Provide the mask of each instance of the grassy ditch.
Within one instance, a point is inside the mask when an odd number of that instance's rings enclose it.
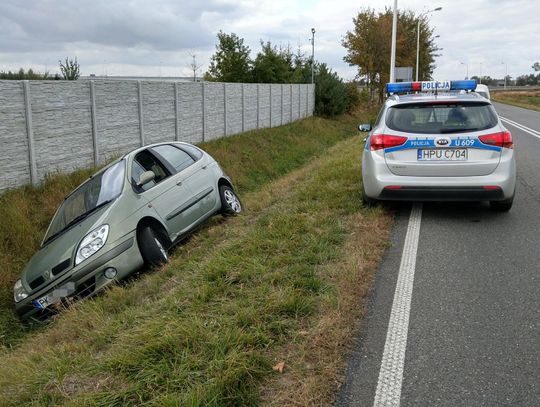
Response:
[[[146,405],[150,406],[323,405],[331,400],[343,365],[343,351],[362,311],[364,296],[368,290],[375,267],[385,247],[391,220],[383,208],[369,209],[361,207],[359,194],[360,172],[360,140],[358,136],[340,142],[303,167],[244,196],[245,215],[225,221],[216,218],[188,242],[176,250],[171,263],[123,287],[116,287],[93,300],[78,303],[49,327],[0,357],[0,405]],[[280,374],[272,369],[280,362],[284,362],[284,371]]]
[[[311,118],[276,128],[249,132],[205,143],[202,147],[214,155],[231,176],[239,189],[241,194],[259,189],[262,185],[287,173],[301,166],[314,157],[322,153],[330,146],[352,135],[358,120],[358,116],[344,115],[335,120]],[[53,174],[38,188],[27,186],[9,191],[0,196],[0,277],[0,347],[14,345],[29,332],[22,326],[13,310],[12,288],[25,264],[37,249],[56,208],[66,195],[92,173],[93,169],[76,171],[71,174]],[[374,112],[366,112],[361,114],[364,118],[372,116]]]
[[[536,90],[532,91],[491,91],[491,97],[494,101],[508,104],[533,110],[540,111],[540,90]]]
[[[343,352],[360,315],[373,273],[386,244],[391,218],[382,208],[368,209],[360,205],[360,136],[350,138],[353,117],[330,123],[343,134],[333,147],[320,149],[309,163],[272,181],[269,175],[264,182],[242,181],[246,211],[242,216],[224,221],[217,217],[176,250],[170,263],[124,286],[115,287],[96,299],[79,302],[46,328],[25,339],[14,349],[4,349],[0,354],[0,405],[146,405],[150,406],[323,405],[331,400],[343,365]],[[272,370],[279,362],[285,362],[282,374]],[[321,128],[327,121],[311,119]]]

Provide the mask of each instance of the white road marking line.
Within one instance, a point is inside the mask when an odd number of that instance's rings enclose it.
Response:
[[[393,302],[382,360],[374,402],[374,407],[398,407],[400,403],[408,328],[418,244],[421,221],[422,203],[415,203],[412,208],[409,220]]]
[[[504,122],[513,126],[538,138],[540,138],[540,132],[525,126],[517,122],[516,122],[504,117],[500,117],[500,119]]]

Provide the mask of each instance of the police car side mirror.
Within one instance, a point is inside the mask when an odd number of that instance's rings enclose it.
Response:
[[[371,124],[362,124],[358,126],[359,131],[363,132],[367,132],[371,131],[372,127]]]

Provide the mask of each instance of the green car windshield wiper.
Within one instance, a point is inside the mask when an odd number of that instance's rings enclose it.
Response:
[[[111,202],[112,202],[112,199],[103,202],[86,212],[76,217],[70,221],[70,222],[57,232],[47,238],[43,243],[43,245],[47,244],[47,243],[55,238],[74,225],[78,223],[100,208],[106,205]]]

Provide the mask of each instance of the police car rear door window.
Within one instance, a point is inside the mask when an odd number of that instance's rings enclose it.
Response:
[[[435,134],[458,133],[477,131],[488,129],[498,125],[497,117],[492,107],[489,103],[468,103],[464,102],[454,103],[425,103],[396,105],[388,109],[388,113],[386,119],[386,125],[391,129],[402,132],[425,134]]]

